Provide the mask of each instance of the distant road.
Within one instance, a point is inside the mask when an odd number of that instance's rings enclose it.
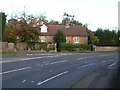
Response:
[[[60,54],[56,56],[56,54],[48,55],[44,55],[44,57],[40,58],[39,55],[36,57],[31,55],[29,58],[28,55],[27,55],[23,57],[27,57],[28,60],[22,60],[11,62],[3,63],[3,68],[2,66],[3,72],[0,73],[2,75],[3,79],[3,88],[98,88],[102,87],[103,88],[118,87],[118,54],[116,53],[73,53],[65,54],[65,56],[64,53],[62,55]]]

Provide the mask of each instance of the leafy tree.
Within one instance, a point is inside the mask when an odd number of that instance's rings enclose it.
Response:
[[[34,24],[34,21],[35,17],[31,14],[32,15],[28,15],[27,19],[27,23],[30,24]]]
[[[1,33],[2,37],[0,37],[0,40],[2,40],[5,28],[6,24],[6,20],[7,14],[6,16],[4,12],[0,12],[0,17],[2,24],[2,30],[0,30],[0,35]]]
[[[16,31],[15,33],[17,24],[18,23],[16,19],[12,18],[10,19],[9,19],[5,29],[3,41],[12,42],[12,43],[16,43]]]
[[[98,45],[99,41],[99,38],[97,36],[91,35],[89,41],[88,41],[91,46],[96,45]]]
[[[118,43],[120,47],[120,30],[118,30]]]
[[[5,30],[4,35],[4,36],[3,40],[8,42],[11,43],[9,42],[16,43],[16,35],[15,31],[16,29],[16,25],[14,24],[8,23]]]
[[[99,40],[99,45],[106,46],[114,45],[112,46],[117,45],[118,45],[118,36],[116,32],[115,31],[111,31],[108,29],[104,29],[104,30],[99,28],[95,33],[95,37],[96,35],[98,37],[100,41]]]
[[[73,25],[78,25],[82,26],[83,24],[80,22],[76,20],[74,20],[70,22],[72,26]]]
[[[76,20],[74,20],[74,17],[76,16],[68,14],[64,12],[63,17],[62,24],[65,25],[66,21],[66,20],[70,20],[70,25],[78,25],[82,26],[84,24]],[[86,28],[87,28],[87,27],[86,26]]]
[[[51,20],[51,21],[46,24],[50,25],[60,25],[62,24],[58,21]]]
[[[39,36],[39,32],[37,31],[40,31],[36,28],[33,28],[33,27],[27,24],[23,23],[21,25],[20,23],[16,30],[16,33],[19,38],[19,41],[22,42],[34,42],[38,41]]]
[[[88,29],[88,24],[87,23],[83,25],[86,29],[87,31]]]
[[[48,23],[48,19],[47,21],[46,16],[42,15],[39,15],[35,17],[39,20],[38,21],[37,23],[42,24],[42,23],[47,24]]]
[[[57,44],[57,51],[60,52],[61,50],[61,43],[65,43],[66,41],[66,36],[63,31],[64,30],[58,29],[57,33],[55,34],[53,40],[54,38],[54,40]]]

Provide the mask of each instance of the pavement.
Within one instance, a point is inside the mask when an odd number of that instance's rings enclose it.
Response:
[[[66,55],[70,55],[73,53],[21,53],[23,54],[19,54],[15,56],[2,56],[2,61],[1,59],[0,63],[12,62],[21,61],[28,60],[32,60],[38,58],[36,59],[41,58],[45,58],[56,57]]]
[[[2,77],[3,88],[115,88],[119,87],[119,83],[118,66],[118,53],[39,53],[35,54],[22,54],[15,57],[3,57],[2,67],[2,71],[0,74]]]

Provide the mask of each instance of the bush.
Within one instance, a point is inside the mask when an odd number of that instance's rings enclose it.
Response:
[[[61,46],[61,50],[70,51],[75,51],[75,48],[79,48],[81,50],[90,50],[91,49],[90,45],[86,44],[82,45],[84,44],[70,44],[62,43]]]
[[[42,49],[46,51],[53,50],[55,50],[55,43],[47,43],[35,42],[31,42],[27,43],[26,51],[27,50],[30,48],[32,50],[41,50]],[[38,47],[38,48],[35,47],[37,43]],[[47,48],[48,44],[50,45],[49,48]]]
[[[30,47],[31,50],[35,50],[35,42],[30,42],[28,43],[27,44],[26,50],[27,48],[27,51]]]

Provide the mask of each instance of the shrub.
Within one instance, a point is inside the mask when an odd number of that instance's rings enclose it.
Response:
[[[62,50],[71,51],[75,51],[75,48],[79,48],[81,50],[90,50],[91,46],[90,48],[90,45],[86,44],[82,45],[84,44],[67,44],[63,43],[61,44],[61,48]]]
[[[35,42],[29,42],[28,44],[27,42],[27,46],[26,49],[28,50],[29,47],[31,50],[35,50]]]

